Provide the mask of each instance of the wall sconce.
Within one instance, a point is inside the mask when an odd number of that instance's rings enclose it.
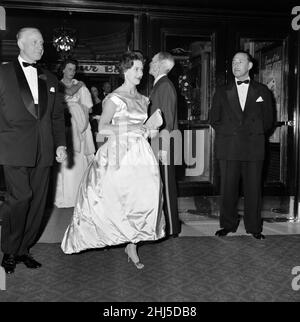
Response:
[[[66,56],[72,52],[76,45],[77,38],[76,37],[76,32],[74,29],[70,28],[61,27],[59,28],[54,29],[53,34],[53,44],[57,51],[64,56]]]

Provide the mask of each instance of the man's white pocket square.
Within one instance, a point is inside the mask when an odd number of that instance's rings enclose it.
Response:
[[[262,97],[261,96],[255,101],[258,102],[263,102],[264,101]]]
[[[51,90],[49,91],[54,93],[55,92],[55,88],[53,87],[52,87],[49,89]]]

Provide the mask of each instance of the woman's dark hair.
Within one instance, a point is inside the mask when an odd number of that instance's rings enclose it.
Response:
[[[64,60],[61,64],[59,68],[59,75],[61,76],[63,75],[63,71],[65,68],[67,64],[71,64],[75,65],[77,71],[78,65],[78,61],[74,59],[70,58],[68,58]]]
[[[134,61],[138,60],[142,62],[144,65],[144,59],[142,54],[138,51],[126,51],[122,56],[119,65],[120,74],[123,75],[124,75],[125,72],[133,66],[134,62]]]

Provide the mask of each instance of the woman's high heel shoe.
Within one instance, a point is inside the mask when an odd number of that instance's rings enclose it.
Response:
[[[136,263],[131,256],[130,256],[126,245],[125,252],[127,254],[128,258],[128,262],[131,260],[138,270],[139,269],[143,269],[144,267],[144,263],[143,265],[140,261],[136,261]]]

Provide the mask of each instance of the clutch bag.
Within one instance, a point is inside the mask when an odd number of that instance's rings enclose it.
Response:
[[[151,130],[155,130],[159,128],[163,123],[163,121],[162,114],[160,109],[158,109],[145,121],[144,125],[148,127]]]

